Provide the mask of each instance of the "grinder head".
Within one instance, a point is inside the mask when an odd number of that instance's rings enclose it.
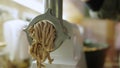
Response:
[[[41,23],[44,22],[52,24],[55,29],[56,33],[54,44],[53,51],[60,47],[60,46],[64,41],[65,39],[69,38],[69,37],[66,32],[65,29],[66,28],[61,25],[61,21],[51,14],[52,10],[51,9],[47,9],[49,10],[44,14],[40,15],[33,19],[26,29],[25,30],[26,34],[27,33],[28,40],[30,44],[31,45],[33,41],[33,40],[29,35],[29,28],[32,27],[39,22],[39,24],[41,20]],[[48,35],[49,35],[49,34],[48,33]]]

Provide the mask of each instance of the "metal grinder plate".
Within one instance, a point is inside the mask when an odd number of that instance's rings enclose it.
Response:
[[[46,13],[38,16],[34,18],[31,22],[27,27],[25,30],[26,34],[27,32],[27,37],[30,44],[31,45],[33,41],[31,37],[29,35],[28,29],[31,25],[32,26],[40,21],[45,20],[46,20],[50,21],[53,26],[55,27],[56,31],[56,38],[54,44],[55,45],[53,51],[60,47],[60,46],[64,41],[66,39],[70,37],[66,34],[68,33],[65,33],[65,29],[64,28],[61,24],[60,20],[56,18],[56,17],[51,14],[52,10],[50,9],[48,9]]]

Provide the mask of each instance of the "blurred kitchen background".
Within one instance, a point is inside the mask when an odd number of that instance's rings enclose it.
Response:
[[[92,0],[90,1],[95,1],[94,3],[95,3],[94,7],[90,7],[90,2],[88,2],[89,0],[63,0],[63,18],[71,23],[78,24],[76,25],[82,26],[83,30],[83,38],[84,40],[88,39],[90,40],[91,38],[93,42],[102,43],[104,43],[108,45],[108,48],[106,53],[104,54],[106,55],[105,60],[104,68],[119,68],[119,51],[120,43],[119,45],[120,39],[118,37],[120,34],[119,28],[119,14],[116,8],[117,7],[110,7],[116,5],[114,4],[118,2],[112,2],[112,0],[108,1],[109,0],[100,0],[105,2],[103,3],[102,2],[102,7],[97,7],[101,9],[91,9],[98,5],[96,1],[98,0]],[[4,42],[3,29],[3,24],[6,22],[13,20],[21,20],[29,22],[36,16],[44,13],[44,5],[43,0],[0,0],[0,49],[1,55],[0,57],[4,54],[2,54],[2,49],[7,46],[5,40]],[[105,8],[107,9],[106,12],[103,12]],[[110,6],[109,7],[106,5],[109,5],[106,3],[109,3]],[[2,61],[0,58],[0,60],[0,66]],[[118,26],[118,27],[116,29],[116,26]],[[110,13],[107,12],[108,10]],[[2,67],[0,67],[0,68],[4,68]],[[119,0],[115,0],[117,1]],[[96,59],[95,57],[94,59]],[[105,5],[104,4],[107,4]],[[103,6],[106,6],[106,7]],[[91,62],[92,64],[92,61]]]

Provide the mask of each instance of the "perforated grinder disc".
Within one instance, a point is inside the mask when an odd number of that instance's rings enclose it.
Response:
[[[60,46],[64,41],[64,40],[68,38],[68,36],[65,32],[64,29],[60,23],[60,20],[59,20],[51,14],[52,10],[51,9],[47,9],[49,10],[44,14],[38,16],[32,20],[32,21],[25,30],[27,34],[28,40],[30,44],[31,45],[33,41],[33,39],[34,38],[30,37],[29,32],[29,28],[34,27],[35,24],[39,23],[43,23],[44,26],[46,22],[47,23],[51,23],[49,24],[54,25],[52,27],[54,28],[56,33],[55,32],[55,37],[54,44],[53,51],[60,47]],[[43,29],[42,32],[44,32]],[[49,34],[50,33],[46,34],[49,35]],[[47,28],[47,27],[46,26],[46,28]]]

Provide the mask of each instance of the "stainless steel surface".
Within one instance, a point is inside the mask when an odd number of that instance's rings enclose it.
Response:
[[[50,10],[51,8],[52,12],[51,14],[60,20],[62,20],[62,13],[63,9],[62,11],[63,7],[63,0],[45,0],[45,10],[46,12],[49,8]]]

